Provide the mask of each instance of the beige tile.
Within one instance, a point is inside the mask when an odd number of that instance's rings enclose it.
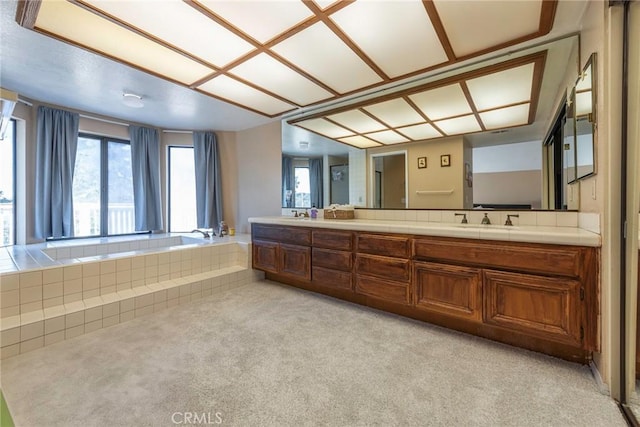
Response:
[[[80,311],[71,314],[67,314],[65,317],[65,321],[66,329],[68,329],[79,326],[84,324],[84,311]]]
[[[191,288],[190,284],[184,284],[186,285],[182,285],[179,287],[180,291],[180,296],[182,297],[187,296],[191,294]]]
[[[172,299],[168,299],[167,302],[167,307],[171,307],[179,305],[180,301],[179,302],[179,298],[174,298]]]
[[[135,311],[133,310],[129,311],[120,313],[119,318],[120,323],[127,322],[125,321],[133,320],[135,317]]]
[[[107,317],[103,318],[102,322],[103,324],[103,328],[106,328],[117,324],[120,323],[119,315],[114,315]]]
[[[147,255],[144,257],[145,263],[145,267],[156,266],[158,265],[158,255],[156,254],[150,254],[152,255]]]
[[[89,323],[85,323],[85,333],[89,333],[102,328],[102,319],[100,319]]]
[[[63,281],[63,267],[52,268],[43,270],[43,284],[45,285]]]
[[[164,302],[156,303],[153,305],[154,312],[157,312],[167,308],[167,301],[162,301]]]
[[[65,339],[68,339],[76,337],[81,335],[84,334],[84,329],[85,325],[81,323],[81,325],[69,328],[68,326],[66,330],[65,331]]]
[[[96,290],[100,288],[101,282],[100,280],[100,276],[92,276],[90,277],[84,277],[82,280],[82,288],[83,292],[85,291]]]
[[[118,315],[120,312],[120,307],[118,302],[114,302],[114,303],[107,304],[102,307],[102,314],[103,318],[112,317]]]
[[[78,292],[78,293],[69,294],[65,294],[63,298],[65,306],[69,304],[82,301],[83,296],[82,292]]]
[[[165,290],[161,290],[153,293],[153,298],[154,304],[160,303],[161,302],[165,302],[167,299],[167,291]]]
[[[0,291],[4,292],[6,291],[19,290],[19,273],[12,273],[10,274],[4,274],[0,275]]]
[[[80,311],[84,311],[85,306],[82,300],[78,300],[80,301],[74,301],[69,303],[65,303],[65,313],[68,314],[72,314]]]
[[[20,311],[21,315],[23,314],[32,312],[36,311],[40,311],[44,308],[43,307],[41,299],[40,301],[37,301],[20,305]]]
[[[65,338],[65,330],[61,330],[44,336],[44,345],[47,346],[64,340]]]
[[[98,276],[100,275],[100,263],[98,262],[91,262],[89,263],[83,263],[82,266],[82,274],[83,278]]]
[[[43,299],[46,299],[58,297],[63,297],[63,282],[59,282],[55,282],[43,285]]]
[[[0,330],[5,330],[10,329],[16,327],[20,327],[21,323],[20,315],[18,314],[19,315],[8,316],[0,318]]]
[[[135,303],[134,298],[130,298],[120,301],[120,314],[130,311],[134,310],[135,306]]]
[[[5,347],[0,348],[0,358],[2,359],[6,359],[6,358],[15,356],[19,354],[20,354],[20,343],[13,345]]]
[[[118,271],[116,274],[116,283],[119,284],[130,284],[131,280],[131,270],[126,270],[122,271]]]
[[[170,299],[174,299],[179,298],[180,294],[180,291],[178,287],[173,287],[168,289],[167,290],[167,298]]]
[[[137,308],[135,311],[135,318],[151,314],[153,313],[153,305],[149,305],[151,306],[141,307],[143,308]]]
[[[144,256],[136,256],[132,258],[131,259],[131,269],[144,269],[145,265],[145,261]]]
[[[116,285],[116,274],[117,273],[114,272],[110,273],[100,274],[100,287],[105,287],[112,286]]]
[[[181,296],[179,299],[179,304],[185,304],[190,302],[190,300],[191,300],[189,295],[185,296]]]
[[[116,272],[127,271],[131,270],[131,259],[129,258],[122,258],[124,259],[120,259],[116,260]]]
[[[64,300],[62,296],[58,297],[46,299],[42,300],[43,309],[46,309],[57,306],[61,306],[64,304]]]
[[[21,305],[35,302],[42,301],[43,293],[43,289],[41,285],[39,286],[35,286],[23,288],[22,286],[20,289],[20,301]]]
[[[54,318],[44,320],[45,326],[44,332],[46,336],[47,335],[56,332],[65,330],[65,316],[59,316]]]
[[[2,291],[0,294],[1,301],[0,302],[0,307],[4,309],[6,307],[19,306],[20,302],[20,292],[19,288],[14,290],[6,291]]]
[[[40,321],[29,324],[20,327],[20,340],[23,341],[29,340],[34,338],[44,336],[44,321]]]
[[[34,271],[20,273],[20,288],[32,287],[37,286],[42,286],[42,270]]]
[[[65,281],[65,285],[68,280],[79,279],[83,278],[82,277],[82,265],[75,265],[71,266],[67,266],[63,268],[63,280]]]
[[[3,330],[0,334],[0,347],[4,347],[15,344],[20,342],[20,333],[21,327],[16,327],[11,329]]]
[[[85,324],[91,323],[96,321],[97,320],[102,319],[103,313],[103,306],[100,306],[91,308],[85,310],[85,314],[84,319]]]
[[[116,261],[114,260],[106,260],[108,261],[104,261],[100,262],[100,275],[115,273],[116,271]]]
[[[157,266],[148,266],[150,267],[145,267],[145,278],[156,278],[158,274],[158,271]]]
[[[66,313],[65,307],[62,305],[58,305],[52,307],[44,308],[44,312],[45,316],[47,319],[65,315]]]
[[[135,308],[138,309],[149,306],[153,305],[154,300],[153,299],[153,294],[145,294],[147,295],[143,295],[135,297]]]
[[[101,287],[99,291],[101,296],[107,295],[110,294],[115,294],[117,291],[117,287],[115,286],[110,286],[106,287]]]
[[[100,292],[99,288],[94,290],[85,291],[81,294],[83,295],[83,300],[95,298],[100,296]]]
[[[64,283],[63,284],[63,291],[64,295],[74,294],[77,293],[82,292],[82,278],[77,278],[73,279],[65,279]]]
[[[20,344],[20,353],[25,353],[29,351],[31,351],[44,346],[44,336],[40,336],[35,338],[24,341],[24,339]]]
[[[202,282],[199,281],[191,284],[191,294],[198,293],[200,293],[202,289]]]
[[[116,293],[110,293],[112,294],[101,295],[101,298],[103,302],[103,304],[108,304],[116,302],[119,302],[120,298]]]

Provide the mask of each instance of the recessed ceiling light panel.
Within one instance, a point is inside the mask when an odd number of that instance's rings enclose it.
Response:
[[[523,102],[530,101],[532,88],[535,65],[533,62],[525,65],[497,72],[473,79],[467,81],[468,88],[476,108],[481,111],[515,104]]]
[[[296,125],[333,139],[354,135],[353,132],[335,124],[322,118],[315,119],[311,119],[302,121],[296,123]]]
[[[378,118],[382,121],[390,126],[395,127],[419,123],[424,122],[424,118],[402,98],[395,99],[379,103],[364,107],[364,109]]]
[[[382,145],[372,140],[360,135],[356,135],[351,137],[341,138],[338,140],[340,141],[358,148],[370,148]]]
[[[494,129],[518,126],[528,124],[530,103],[493,110],[485,112],[479,113],[481,119],[487,130],[488,129]]]
[[[409,142],[409,139],[403,136],[392,130],[386,130],[378,132],[366,134],[366,138],[367,137],[381,143],[386,144],[396,144],[400,143]]]
[[[429,119],[435,120],[467,114],[472,112],[471,106],[469,105],[460,84],[455,84],[441,87],[410,95],[409,97]]]
[[[359,133],[365,133],[383,130],[387,127],[386,126],[359,110],[352,110],[344,112],[330,115],[328,118],[342,125],[347,128]]]
[[[397,130],[404,135],[414,140],[422,140],[435,138],[444,136],[431,125],[429,124],[419,124],[416,125],[399,128]]]
[[[474,115],[469,115],[461,117],[434,122],[436,126],[448,135],[457,135],[461,134],[478,132],[483,131],[479,124]]]

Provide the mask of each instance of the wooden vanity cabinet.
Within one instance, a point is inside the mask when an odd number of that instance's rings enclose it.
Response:
[[[410,284],[411,278],[410,245],[410,238],[406,236],[358,233],[356,237],[356,255],[355,268],[356,276],[355,291],[359,294],[395,303],[407,305],[411,304],[411,291]]]
[[[322,230],[312,230],[312,284],[323,287],[352,290],[353,286],[353,233],[349,231]]]
[[[284,276],[307,281],[311,280],[311,234],[309,229],[304,228],[257,224],[252,224],[253,247],[252,251],[253,257],[253,268]]]

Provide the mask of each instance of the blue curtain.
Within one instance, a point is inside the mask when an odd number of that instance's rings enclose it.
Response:
[[[135,231],[145,231],[162,230],[163,224],[161,202],[159,161],[160,163],[159,132],[155,129],[136,126],[129,126],[131,149],[133,184],[134,189]]]
[[[70,237],[74,236],[72,187],[78,139],[79,121],[79,115],[71,112],[40,106],[37,111],[36,184],[35,209],[35,234],[37,238],[60,237]]]
[[[294,171],[292,163],[292,158],[287,156],[282,156],[282,207],[294,207],[294,196],[295,186]]]
[[[309,159],[309,168],[310,190],[310,196],[311,206],[315,206],[317,208],[323,208],[323,159]]]
[[[222,196],[220,162],[216,135],[212,132],[193,132],[193,140],[195,168],[195,178],[196,200],[197,224],[197,228],[211,228],[216,229],[218,224],[222,219]]]

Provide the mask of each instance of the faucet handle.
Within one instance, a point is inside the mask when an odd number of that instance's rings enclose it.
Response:
[[[466,215],[466,213],[456,213],[453,215],[458,216],[463,216],[461,223],[462,224],[467,224],[468,222]]]
[[[513,217],[519,218],[519,214],[507,214],[507,218],[505,222],[505,226],[513,226],[511,219]]]
[[[491,223],[489,216],[488,218],[488,213],[484,213],[484,217],[482,219],[481,224],[484,225],[490,225]]]

